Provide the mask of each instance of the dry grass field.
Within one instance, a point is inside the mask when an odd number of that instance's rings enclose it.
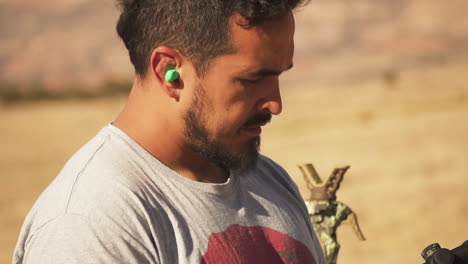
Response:
[[[453,248],[468,238],[468,194],[468,85],[466,64],[401,73],[392,83],[377,79],[349,84],[322,85],[315,83],[303,84],[286,83],[283,87],[284,113],[273,120],[263,133],[262,152],[270,156],[285,167],[297,182],[303,195],[307,197],[307,191],[296,164],[312,161],[323,178],[328,175],[336,164],[350,164],[351,168],[345,177],[337,198],[350,206],[358,215],[361,227],[368,240],[360,243],[346,224],[339,229],[339,239],[342,245],[339,262],[367,264],[422,263],[419,253],[427,245],[436,241],[446,247]],[[9,263],[22,221],[36,198],[59,171],[65,162],[77,149],[117,115],[126,98],[107,99],[50,101],[0,106],[0,263]]]

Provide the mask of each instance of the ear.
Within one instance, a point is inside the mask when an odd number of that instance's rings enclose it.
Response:
[[[180,71],[182,64],[183,60],[183,56],[176,50],[165,46],[161,46],[153,50],[150,60],[151,68],[150,72],[163,90],[169,97],[174,99],[178,102],[180,98],[180,93],[183,88],[183,77]],[[175,69],[179,71],[179,78],[171,82],[166,81],[165,77],[166,73],[169,69]]]

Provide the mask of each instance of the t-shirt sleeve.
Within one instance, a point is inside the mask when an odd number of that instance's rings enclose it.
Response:
[[[25,253],[22,263],[46,263],[50,264],[59,263],[120,263],[123,261],[126,263],[158,263],[149,249],[130,234],[123,232],[119,226],[88,219],[82,215],[66,213],[47,222],[32,235],[25,245]]]

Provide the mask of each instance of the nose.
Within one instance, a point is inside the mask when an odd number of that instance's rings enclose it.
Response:
[[[257,106],[257,110],[260,112],[268,112],[274,115],[279,115],[282,111],[282,102],[279,84],[278,80],[277,80],[269,87],[268,91],[263,98],[258,101]]]

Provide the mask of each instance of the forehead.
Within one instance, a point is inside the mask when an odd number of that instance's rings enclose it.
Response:
[[[292,64],[294,49],[294,16],[290,13],[282,17],[262,24],[257,26],[245,27],[246,22],[245,19],[238,15],[234,15],[230,20],[230,26],[231,44],[235,51],[234,53],[225,55],[219,57],[218,65],[222,65],[221,67],[229,67],[228,71],[241,72],[244,70],[252,70],[266,68],[281,72],[289,68]]]

